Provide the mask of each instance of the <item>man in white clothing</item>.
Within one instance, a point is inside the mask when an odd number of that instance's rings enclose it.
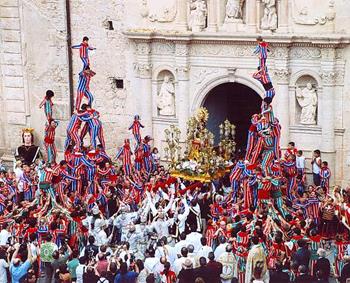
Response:
[[[216,259],[220,257],[222,253],[223,254],[226,250],[226,246],[228,245],[226,242],[226,240],[224,236],[220,236],[219,239],[219,243],[220,243],[216,249],[215,248],[214,254]]]
[[[86,267],[86,258],[84,257],[80,257],[79,260],[79,264],[76,269],[76,274],[77,278],[76,279],[76,283],[83,283],[83,275],[85,271]]]
[[[196,231],[196,225],[191,224],[190,227],[191,233],[187,235],[187,243],[193,245],[194,247],[194,253],[198,253],[197,252],[201,246],[201,242],[202,234]]]
[[[196,254],[196,258],[199,260],[200,257],[205,257],[208,262],[208,254],[213,251],[212,248],[207,245],[207,239],[204,237],[203,236],[200,240],[201,242],[201,246],[197,252]]]
[[[9,238],[11,237],[11,233],[8,230],[8,226],[5,222],[2,226],[2,230],[0,232],[0,246],[6,246],[8,243]]]

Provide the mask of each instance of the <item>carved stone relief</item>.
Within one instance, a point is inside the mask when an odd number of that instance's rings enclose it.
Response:
[[[157,0],[142,0],[141,15],[143,17],[148,19],[149,21],[154,22],[161,22],[159,23],[168,22],[172,22],[174,21],[176,16],[177,10],[176,0],[159,1]]]
[[[291,10],[292,8],[292,16],[295,23],[301,25],[325,25],[326,23],[333,22],[336,16],[335,7],[335,0],[328,0],[328,8],[321,14],[315,14],[314,11],[319,9],[314,9],[315,5],[320,4],[320,1],[313,3],[313,1],[308,1],[305,4],[301,5],[295,0],[293,0]]]

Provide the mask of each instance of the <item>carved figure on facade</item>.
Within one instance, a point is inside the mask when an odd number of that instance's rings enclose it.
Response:
[[[154,22],[171,22],[175,20],[176,15],[177,11],[176,6],[176,1],[174,0],[161,1],[153,0],[142,0],[142,6],[140,12],[141,16],[145,18],[148,18],[149,21]]]
[[[278,20],[277,13],[276,4],[276,0],[262,0],[262,2],[264,5],[264,12],[263,16],[261,20],[261,29],[266,30],[270,30],[272,31],[277,29],[277,24]]]
[[[312,3],[307,6],[302,6],[304,7],[298,9],[296,4],[296,0],[295,0],[293,1],[292,2],[292,15],[293,19],[296,24],[305,25],[325,25],[326,23],[333,22],[335,18],[336,14],[334,7],[334,0],[329,0],[328,5],[328,11],[324,12],[324,14],[318,15],[311,15],[310,10],[312,10],[314,6],[313,7]]]
[[[310,82],[305,85],[307,86],[302,89],[298,87],[297,86],[296,92],[296,96],[298,103],[301,106],[300,124],[309,125],[315,125],[317,120],[317,107],[318,103],[317,92]]]
[[[242,19],[243,17],[243,8],[245,1],[246,0],[227,0],[226,7],[226,12],[225,23],[235,22],[238,19]]]
[[[190,5],[190,13],[189,26],[192,31],[197,32],[201,31],[206,27],[207,17],[207,6],[205,0],[191,0]]]
[[[164,78],[162,85],[159,92],[158,97],[157,106],[159,111],[159,115],[164,116],[175,116],[175,88],[173,83],[168,75],[167,74]]]

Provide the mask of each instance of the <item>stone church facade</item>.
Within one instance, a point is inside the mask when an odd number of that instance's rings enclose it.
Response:
[[[253,54],[256,36],[261,35],[270,43],[268,66],[276,92],[273,106],[282,126],[282,147],[286,147],[288,141],[295,141],[309,159],[313,149],[319,148],[324,159],[330,163],[334,182],[346,185],[350,180],[350,84],[350,67],[349,2],[340,0],[171,0],[166,1],[150,0],[63,0],[3,0],[0,4],[0,111],[0,152],[6,159],[21,142],[21,129],[29,126],[35,128],[37,140],[42,136],[44,125],[44,115],[38,106],[48,88],[55,92],[54,117],[60,120],[57,141],[58,148],[62,150],[66,125],[70,117],[78,76],[81,66],[78,51],[69,49],[69,45],[80,43],[83,36],[89,36],[91,45],[98,48],[90,54],[91,68],[98,74],[92,79],[91,88],[95,98],[94,107],[101,112],[108,152],[112,154],[130,134],[127,129],[135,114],[139,114],[146,128],[142,133],[153,135],[155,146],[162,150],[164,146],[164,129],[175,123],[182,130],[182,139],[185,138],[187,120],[196,109],[204,104],[209,92],[221,84],[229,83],[245,85],[263,98],[264,91],[260,84],[252,78],[259,59]]]

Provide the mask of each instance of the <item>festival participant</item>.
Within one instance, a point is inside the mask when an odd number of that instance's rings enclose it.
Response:
[[[257,54],[259,58],[259,69],[263,69],[266,68],[266,61],[268,54],[269,50],[268,47],[268,43],[265,42],[261,36],[260,36],[255,40],[257,41],[257,45],[254,51],[254,54]]]
[[[87,69],[90,65],[89,57],[88,52],[89,54],[89,50],[95,50],[97,49],[90,46],[89,45],[89,38],[86,36],[84,36],[81,44],[77,45],[73,45],[71,48],[75,49],[79,49],[79,51],[80,57],[83,63],[83,70]]]
[[[137,145],[139,145],[141,143],[141,139],[140,128],[144,128],[140,121],[141,119],[139,115],[135,115],[134,118],[134,120],[132,124],[129,128],[129,130],[132,130],[132,133],[135,139]]]
[[[143,157],[142,168],[149,174],[151,173],[152,169],[151,150],[149,143],[152,139],[150,136],[145,136],[145,137],[142,142],[141,146],[143,151]]]
[[[122,165],[123,171],[126,176],[130,176],[132,174],[132,170],[131,157],[132,153],[131,151],[129,138],[124,140],[124,145],[120,148],[116,155],[115,159],[119,160],[118,159],[122,156]]]
[[[321,181],[320,179],[321,163],[322,165],[321,157],[321,153],[319,149],[313,151],[313,157],[311,162],[312,166],[313,180],[315,186],[320,186]]]
[[[321,164],[320,177],[320,184],[321,188],[325,191],[325,194],[329,195],[329,181],[331,176],[331,172],[329,168],[328,167],[328,163],[327,161],[323,161]]]
[[[57,121],[50,118],[46,124],[45,129],[44,141],[44,145],[46,150],[47,158],[47,162],[50,164],[55,164],[56,160],[57,152],[55,144],[55,132],[58,125]]]
[[[52,115],[53,111],[52,112],[53,103],[51,99],[54,97],[54,92],[51,90],[47,90],[44,98],[40,104],[39,107],[40,108],[44,107],[44,112],[46,117],[48,121],[51,119],[52,119]]]
[[[79,74],[79,78],[77,92],[76,101],[75,105],[76,111],[79,111],[83,97],[86,97],[88,100],[88,104],[91,106],[94,99],[93,95],[90,91],[90,81],[93,76],[95,76],[96,73],[92,71],[88,66],[87,68],[80,72]]]

